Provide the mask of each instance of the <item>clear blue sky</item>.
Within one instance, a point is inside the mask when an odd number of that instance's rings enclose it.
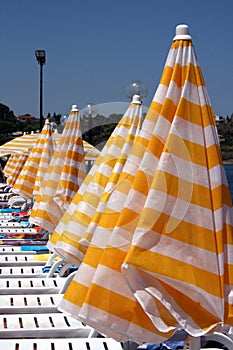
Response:
[[[194,45],[215,113],[225,116],[233,114],[233,0],[143,0],[115,0],[1,0],[0,23],[1,60],[0,71],[0,102],[9,106],[16,115],[28,113],[39,117],[39,66],[34,55],[35,49],[46,49],[47,60],[44,69],[44,116],[55,113],[68,114],[72,104],[77,104],[81,110],[87,103],[126,102],[125,88],[130,81],[137,79],[145,83],[149,92],[144,105],[149,105],[159,82],[167,55],[170,48],[177,24],[185,23],[189,25]]]

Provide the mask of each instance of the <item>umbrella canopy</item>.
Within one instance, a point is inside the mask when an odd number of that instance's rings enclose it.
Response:
[[[33,133],[31,134],[26,134],[22,136],[16,138],[0,146],[0,157],[10,154],[20,153],[24,152],[29,154],[34,145],[36,144],[39,137],[40,137],[40,133]],[[86,161],[92,161],[96,160],[99,155],[100,151],[95,147],[87,142],[83,140],[84,152]],[[62,135],[54,131],[53,136],[54,140],[56,144],[59,142],[61,136]]]
[[[55,143],[52,134],[53,134],[51,125],[49,121],[50,120],[46,120],[43,128],[39,136],[35,145],[32,149],[25,164],[16,181],[13,187],[14,191],[18,193],[24,197],[28,199],[33,197],[37,195],[41,184],[47,170],[53,153],[55,148]]]
[[[105,212],[113,226],[122,208],[121,204],[129,191],[131,181],[134,176],[145,150],[145,146],[153,129],[152,110],[142,128],[142,109],[138,99],[134,100],[117,126],[100,155],[78,192],[50,239],[48,246],[53,248],[65,260],[78,265],[84,259],[79,269],[81,274],[85,266],[85,281],[78,279],[69,291],[70,298],[66,296],[66,300],[68,307],[67,311],[77,316],[88,289],[87,285],[91,282],[97,265],[112,229],[106,227],[101,231],[103,212]],[[161,342],[172,334],[172,329],[166,332],[166,337],[158,331],[132,295],[124,283],[117,284],[113,283],[117,271],[111,271],[111,279],[107,275],[106,283],[115,288],[115,293],[121,291],[117,303],[112,303],[110,299],[101,296],[102,290],[98,291],[96,300],[105,303],[104,311],[97,312],[97,316],[105,320],[108,325],[108,335],[120,341],[125,341],[129,338],[124,334],[128,330],[130,339],[135,339],[139,340],[143,333],[144,338],[148,340],[157,335],[157,339]],[[122,250],[115,260],[115,268],[120,262],[122,255]],[[97,328],[95,321],[93,326],[101,332],[105,333],[100,322]],[[121,313],[121,318],[115,315],[117,310]],[[98,241],[98,246],[94,243],[96,237]],[[106,311],[111,312],[106,319]],[[76,287],[79,294],[76,300]],[[58,231],[64,229],[59,237]],[[126,239],[122,237],[125,246]],[[90,239],[94,233],[95,238]]]
[[[84,150],[85,160],[88,161],[95,161],[98,157],[100,153],[100,151],[95,147],[89,143],[87,141],[83,140],[83,144]]]
[[[4,167],[4,171],[3,169],[5,176],[6,176],[10,175],[15,165],[16,159],[18,158],[18,154],[11,154],[8,159]]]
[[[80,119],[79,112],[76,105],[74,105],[71,110],[70,114],[58,143],[57,148],[52,158],[47,172],[32,210],[30,221],[38,225],[51,232],[53,231],[62,216],[68,205],[78,190],[82,182],[86,175],[86,168],[84,160],[84,151],[81,131],[80,128]]]
[[[199,64],[186,25],[177,26],[177,33],[171,46],[159,86],[154,97],[142,128],[145,136],[151,116],[155,116],[152,135],[148,134],[149,142],[145,144],[145,151],[137,170],[129,180],[127,194],[118,199],[124,203],[119,213],[107,211],[106,207],[111,208],[111,203],[105,205],[105,210],[97,224],[82,263],[68,288],[60,305],[60,309],[94,327],[101,332],[119,339],[130,339],[140,343],[144,342],[161,343],[161,332],[165,338],[178,328],[183,328],[191,335],[197,337],[224,325],[233,325],[233,308],[232,304],[233,284],[233,213],[229,190],[223,165],[213,112]]]
[[[28,154],[29,154],[32,147],[36,144],[38,136],[38,134],[34,133],[30,133],[32,134],[26,134],[22,136],[17,137],[14,139],[0,146],[0,156],[3,156],[8,154],[17,153],[28,152]]]
[[[52,235],[48,243],[49,250],[53,250],[56,244],[56,252],[66,260],[71,260],[75,264],[79,264],[82,260],[85,248],[81,246],[80,253],[80,257],[77,253],[77,250],[80,246],[79,241],[82,239],[89,243],[92,232],[95,227],[109,197],[119,179],[122,175],[122,170],[126,162],[135,138],[139,133],[142,123],[142,108],[139,96],[134,96],[134,99],[113,132],[95,163],[83,183],[64,216]],[[129,167],[133,172],[133,164]]]
[[[7,181],[8,185],[14,186],[15,183],[19,175],[22,170],[25,163],[28,158],[28,152],[26,151],[27,152],[16,153],[12,153],[12,154],[9,158],[4,168],[4,173],[7,178]]]

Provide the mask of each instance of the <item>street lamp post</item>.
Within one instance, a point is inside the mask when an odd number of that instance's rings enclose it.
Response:
[[[36,50],[35,53],[36,58],[40,66],[40,131],[42,130],[43,126],[43,66],[45,63],[46,54],[45,56],[45,50]]]
[[[88,124],[88,128],[87,132],[88,136],[88,141],[91,145],[93,141],[93,129],[92,131],[93,125],[93,118],[95,118],[97,114],[96,110],[95,109],[92,105],[93,104],[88,104],[84,110],[83,117],[87,120]]]

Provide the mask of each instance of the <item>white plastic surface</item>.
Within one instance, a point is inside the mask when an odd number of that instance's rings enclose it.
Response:
[[[141,106],[140,96],[138,95],[134,95],[131,102],[133,104],[140,104]]]
[[[0,338],[33,338],[37,337],[38,338],[43,337],[47,338],[56,337],[88,337],[92,330],[92,328],[88,326],[83,325],[80,321],[74,319],[61,313],[54,313],[38,314],[32,313],[34,314],[20,314],[4,315],[0,315]]]
[[[32,265],[37,266],[44,266],[47,260],[39,261],[35,260],[35,255],[33,254],[25,254],[25,251],[24,254],[10,254],[0,255],[0,265],[1,267],[6,266],[28,266]]]
[[[15,227],[17,228],[11,227],[0,227],[0,234],[7,235],[13,235],[30,234],[28,235],[38,234],[37,230],[35,228],[31,228]]]
[[[3,279],[5,278],[0,279],[0,295],[21,294],[54,294],[59,293],[63,286],[67,282],[67,278],[63,277],[49,278],[13,278]]]
[[[69,349],[76,350],[123,350],[121,343],[115,341],[115,340],[108,338],[72,338],[74,337],[66,339],[62,338],[58,339],[0,339],[0,350],[46,350],[50,349],[57,350],[71,350]]]
[[[184,24],[181,24],[176,27],[176,34],[174,38],[173,37],[173,41],[176,40],[192,40],[192,38],[189,33],[189,29],[188,25]]]
[[[48,274],[48,272],[46,273],[42,271],[43,266],[39,266],[35,265],[36,266],[6,266],[0,267],[0,279],[3,278],[29,278],[35,277],[36,278],[42,277],[42,278],[47,276]]]
[[[54,313],[54,312],[58,313],[58,306],[64,294],[35,294],[25,295],[0,295],[0,315],[7,314],[16,314],[37,313],[35,314],[44,313]]]
[[[0,246],[0,255],[10,255],[8,254],[15,255],[19,255],[17,254],[26,255],[24,254],[29,255],[35,255],[36,253],[37,252],[32,250],[30,251],[25,251],[21,250],[21,247],[5,246],[7,247]]]

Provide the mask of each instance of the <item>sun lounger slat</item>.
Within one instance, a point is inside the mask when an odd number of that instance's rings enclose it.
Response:
[[[72,337],[67,339],[62,338],[58,339],[0,339],[0,350],[14,350],[18,349],[23,350],[36,350],[34,349],[41,350],[47,349],[60,350],[94,350],[123,350],[121,343],[115,341],[115,340],[108,338],[79,338],[77,339]]]

